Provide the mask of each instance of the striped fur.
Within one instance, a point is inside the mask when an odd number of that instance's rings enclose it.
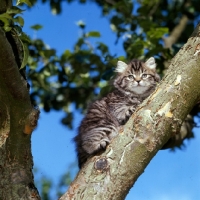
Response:
[[[106,96],[101,99],[96,101],[92,104],[91,104],[85,117],[82,121],[79,130],[78,135],[73,139],[75,140],[79,166],[81,168],[88,158],[92,156],[100,153],[105,150],[106,147],[110,142],[118,133],[120,126],[124,125],[140,103],[153,92],[157,83],[160,79],[159,75],[155,72],[155,62],[154,58],[151,58],[145,62],[137,60],[132,60],[128,65],[122,61],[118,62],[116,70],[117,74],[113,82],[114,89]]]

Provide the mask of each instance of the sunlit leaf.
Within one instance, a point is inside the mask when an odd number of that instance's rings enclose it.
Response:
[[[11,31],[12,27],[10,27],[12,22],[12,17],[7,13],[2,13],[4,14],[0,14],[0,21],[3,22],[3,26],[5,31],[8,31],[9,28]]]
[[[2,13],[4,14],[0,14],[0,20],[7,19],[12,19],[12,17],[7,13]]]
[[[15,17],[14,20],[13,18],[14,22],[18,23],[22,28],[24,25],[24,19],[20,16]]]
[[[89,32],[85,35],[88,37],[100,37],[102,35],[98,32],[96,31],[93,31]]]
[[[25,10],[20,9],[19,7],[13,6],[7,10],[6,13],[11,14],[20,14]]]
[[[110,27],[112,31],[117,32],[117,28],[115,24],[110,24]]]
[[[17,0],[16,6],[17,4],[17,6],[24,3],[25,4],[27,4],[30,8],[32,5],[32,3],[28,0]]]
[[[37,24],[30,27],[30,28],[34,30],[39,30],[43,28],[43,26],[39,24]]]
[[[6,26],[4,26],[4,30],[7,32],[11,31],[12,27]]]
[[[168,33],[168,31],[169,31],[167,27],[158,27],[160,28],[155,28],[149,29],[151,30],[147,32],[147,36],[151,38],[155,38],[153,39],[158,38],[162,38],[163,35]]]
[[[66,50],[62,56],[66,57],[67,59],[71,54],[72,53],[68,50]]]

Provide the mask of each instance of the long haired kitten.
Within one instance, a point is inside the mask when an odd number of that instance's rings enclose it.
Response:
[[[114,90],[101,99],[96,101],[89,106],[87,113],[85,117],[82,121],[79,130],[78,135],[74,139],[76,144],[76,148],[78,159],[79,167],[81,168],[88,158],[105,150],[107,145],[111,142],[112,138],[118,134],[118,130],[120,126],[125,124],[129,118],[133,113],[138,105],[154,91],[156,86],[160,79],[159,75],[156,72],[156,66],[155,59],[152,57],[145,62],[137,60],[133,60],[128,64],[121,61],[118,61],[115,71],[117,74],[113,81]]]

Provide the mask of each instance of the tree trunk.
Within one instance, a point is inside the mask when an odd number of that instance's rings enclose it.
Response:
[[[31,152],[31,144],[30,140],[32,131],[37,123],[39,112],[32,107],[26,81],[19,71],[19,66],[17,62],[19,56],[16,48],[17,48],[14,37],[10,32],[5,33],[0,26],[0,200],[6,200],[17,199],[24,200],[30,199],[33,200],[40,199],[37,190],[34,185],[33,179],[32,168],[33,164]],[[5,12],[12,5],[12,1],[4,0],[0,0],[0,14]]]
[[[181,125],[188,114],[200,98],[200,83],[199,79],[200,75],[200,24],[199,24],[186,44],[184,45],[173,59],[167,73],[153,94],[140,105],[137,110],[119,133],[118,137],[115,138],[103,154],[91,158],[79,172],[76,178],[70,186],[68,190],[59,200],[77,200],[79,199],[84,200],[93,199],[120,200],[124,199],[130,189],[153,157],[172,135],[179,132]]]

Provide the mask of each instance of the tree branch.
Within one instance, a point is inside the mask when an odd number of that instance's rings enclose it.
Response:
[[[38,192],[34,185],[32,170],[33,162],[31,152],[31,145],[30,140],[32,132],[37,123],[39,113],[32,105],[30,99],[26,81],[24,79],[21,75],[14,55],[14,52],[11,45],[7,39],[5,32],[4,32],[0,26],[0,96],[0,199],[18,199],[25,200],[29,199],[36,200],[40,199]],[[5,1],[0,2],[0,7]]]
[[[9,90],[11,95],[12,95],[16,98],[27,100],[30,100],[27,88],[27,82],[23,79],[22,78],[19,72],[19,70],[17,64],[15,60],[14,52],[13,52],[10,44],[7,39],[5,34],[1,27],[0,28],[0,50],[1,54],[0,63],[0,79],[1,83],[5,83],[5,88],[6,86]]]
[[[9,9],[12,5],[12,0],[1,0],[0,6],[1,4],[0,9],[0,14],[5,13],[7,9]]]
[[[180,20],[178,25],[174,27],[174,28],[169,36],[170,37],[167,37],[163,38],[165,45],[164,44],[165,48],[171,48],[172,45],[175,44],[181,35],[185,28],[189,19],[188,18],[186,15],[183,15]]]
[[[103,154],[91,158],[80,171],[68,190],[59,200],[83,199],[81,200],[94,199],[112,199],[119,200],[124,199],[128,192],[150,161],[156,154],[159,149],[166,143],[171,136],[179,131],[182,123],[187,115],[200,98],[200,83],[199,79],[200,75],[200,23],[188,41],[180,50],[176,56],[174,57],[167,73],[153,94],[141,104],[137,110],[119,133],[118,137],[115,138]]]

